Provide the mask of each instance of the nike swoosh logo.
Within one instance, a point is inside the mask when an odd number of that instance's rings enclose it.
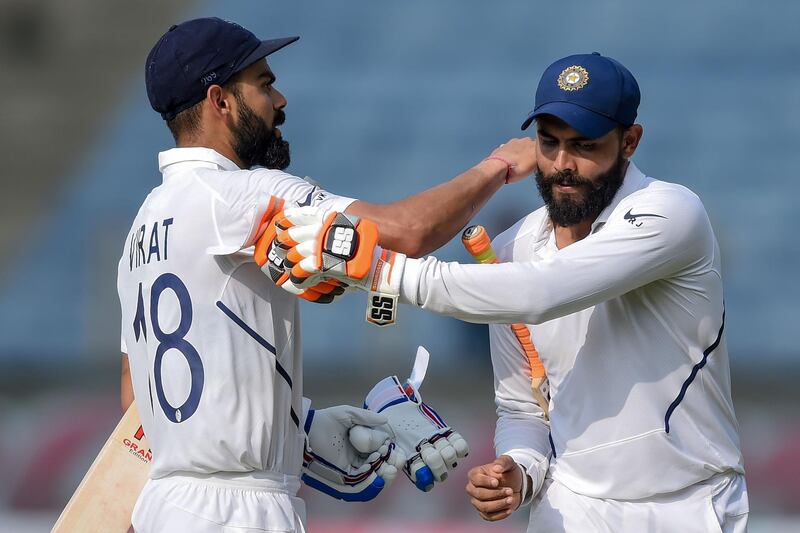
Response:
[[[306,206],[310,206],[312,201],[312,197],[313,195],[316,191],[316,187],[315,186],[309,194],[308,194],[303,202],[298,202],[298,206],[301,207]]]
[[[640,213],[633,214],[630,208],[627,213],[624,214],[624,219],[639,228],[642,224],[642,222],[636,223],[638,218],[651,217],[667,219],[667,217],[658,214]]]
[[[624,215],[624,219],[629,220],[635,220],[636,218],[647,217],[655,217],[662,218],[666,219],[667,217],[661,215],[644,213],[639,214],[639,213],[635,214],[631,213],[632,209],[628,209],[630,210]]]

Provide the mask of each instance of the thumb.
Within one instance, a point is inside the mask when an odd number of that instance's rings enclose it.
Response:
[[[504,455],[500,455],[492,464],[491,469],[494,473],[501,474],[508,472],[515,468],[516,468],[516,463],[510,456]]]
[[[346,413],[346,420],[342,418],[342,422],[348,427],[352,427],[355,425],[360,425],[370,427],[376,427],[384,424],[388,424],[388,420],[385,415],[368,410],[349,406],[347,406]]]
[[[380,450],[392,438],[391,434],[381,427],[373,428],[360,425],[355,425],[348,431],[348,437],[352,446],[362,454],[370,454]]]

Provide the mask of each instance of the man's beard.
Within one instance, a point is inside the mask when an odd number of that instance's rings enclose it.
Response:
[[[281,110],[276,110],[273,129],[269,127],[264,120],[257,116],[253,110],[247,105],[239,94],[234,94],[239,108],[238,120],[233,131],[233,149],[245,168],[256,166],[282,170],[288,167],[290,163],[290,150],[288,141],[277,136],[274,128],[284,123],[286,114]]]
[[[554,225],[563,227],[567,227],[586,221],[594,221],[603,209],[610,204],[621,185],[624,179],[626,161],[620,154],[612,167],[592,180],[569,171],[561,171],[545,176],[540,172],[536,173],[535,178],[539,192],[548,210],[549,215]],[[579,187],[585,190],[585,194],[561,194],[556,199],[553,190],[555,184]]]

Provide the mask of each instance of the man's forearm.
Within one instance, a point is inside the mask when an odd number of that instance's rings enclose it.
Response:
[[[411,257],[420,257],[442,246],[458,233],[504,183],[507,170],[506,165],[496,160],[487,160],[479,164],[449,181],[393,203],[383,205],[357,201],[347,208],[347,212],[375,221],[378,225],[380,234],[379,245],[403,253]]]

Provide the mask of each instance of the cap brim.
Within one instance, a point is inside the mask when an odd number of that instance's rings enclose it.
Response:
[[[551,102],[542,105],[531,112],[522,125],[521,130],[527,129],[536,117],[544,115],[552,115],[562,120],[582,135],[590,139],[598,138],[604,135],[619,125],[616,121],[572,103],[566,102]]]
[[[262,41],[260,45],[241,61],[236,70],[239,71],[251,65],[257,61],[283,48],[296,41],[301,37],[297,36],[290,36],[292,37],[287,37]]]

